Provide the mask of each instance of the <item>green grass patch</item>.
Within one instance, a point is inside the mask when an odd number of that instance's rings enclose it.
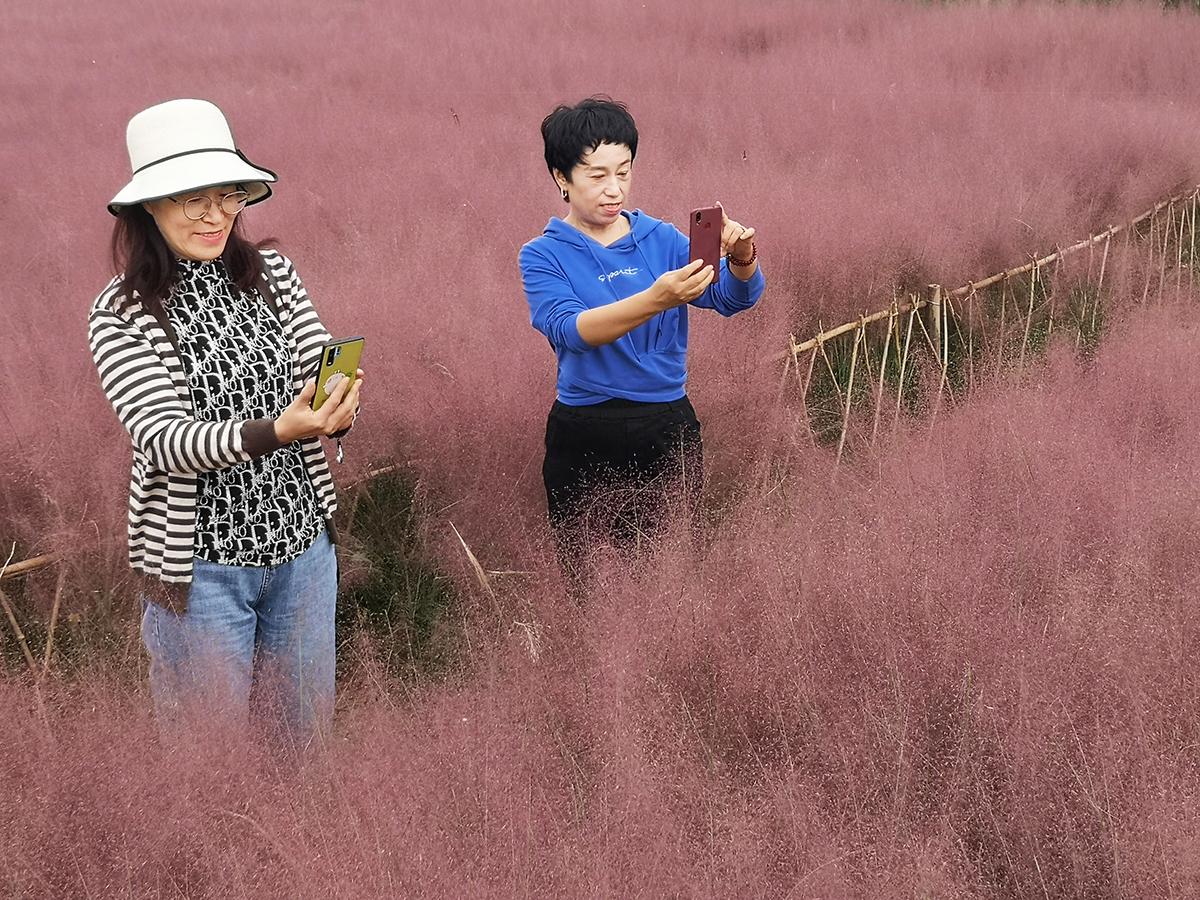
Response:
[[[421,525],[422,515],[414,479],[407,473],[396,471],[376,476],[357,488],[344,504],[338,527],[344,542],[340,549],[343,571],[337,618],[339,641],[339,668],[344,672],[353,661],[344,650],[351,645],[355,629],[363,629],[391,675],[434,675],[449,663],[445,644],[436,640],[443,615],[455,598],[450,579],[440,572],[426,548]]]

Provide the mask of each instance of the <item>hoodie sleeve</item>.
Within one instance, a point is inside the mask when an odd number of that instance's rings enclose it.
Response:
[[[592,348],[580,335],[577,324],[578,316],[588,308],[575,294],[572,287],[559,266],[530,243],[520,250],[519,262],[524,290],[530,309],[532,325],[548,339],[556,351],[582,352]]]
[[[725,257],[720,260],[720,270],[715,280],[704,293],[690,304],[695,307],[714,310],[727,317],[753,306],[761,296],[765,287],[765,280],[760,263],[753,276],[747,281],[740,280],[730,272]],[[686,265],[689,261],[689,240],[679,229],[675,227],[678,266]]]

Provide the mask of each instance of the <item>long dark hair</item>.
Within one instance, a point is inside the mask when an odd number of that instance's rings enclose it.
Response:
[[[115,274],[122,276],[120,295],[123,303],[131,302],[136,291],[138,300],[155,314],[161,312],[163,300],[168,296],[178,276],[177,258],[167,244],[150,213],[140,204],[120,208],[113,230],[111,244],[112,260]],[[244,292],[254,290],[263,268],[259,249],[272,244],[270,239],[253,244],[242,235],[242,216],[238,215],[233,220],[221,259],[231,280]]]

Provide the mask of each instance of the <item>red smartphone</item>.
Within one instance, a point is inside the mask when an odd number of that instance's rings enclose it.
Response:
[[[690,241],[689,262],[700,259],[705,263],[713,265],[714,277],[720,273],[721,237],[723,222],[723,214],[720,207],[713,206],[693,210],[690,217]]]

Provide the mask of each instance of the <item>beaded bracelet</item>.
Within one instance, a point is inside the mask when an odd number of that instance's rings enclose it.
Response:
[[[731,265],[741,267],[747,267],[753,264],[757,258],[757,250],[756,245],[752,240],[752,253],[749,259],[744,260],[735,257],[731,254],[727,254],[727,262]]]

